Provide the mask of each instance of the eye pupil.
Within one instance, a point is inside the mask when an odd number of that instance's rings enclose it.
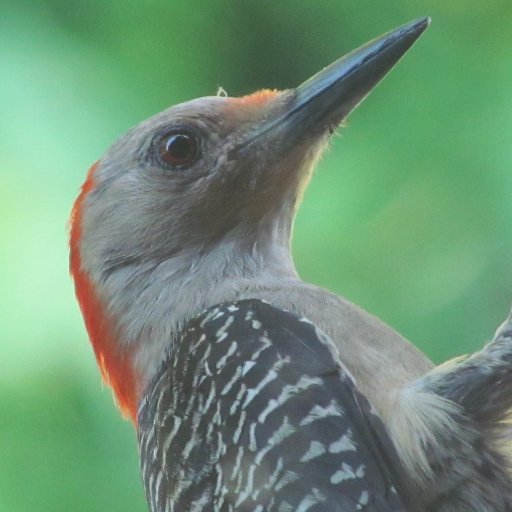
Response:
[[[181,166],[192,163],[195,158],[197,151],[197,145],[194,137],[186,133],[176,133],[166,136],[161,147],[161,158],[168,164],[174,166]]]

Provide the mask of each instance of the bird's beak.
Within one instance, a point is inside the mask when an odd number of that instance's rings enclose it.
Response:
[[[376,85],[393,67],[430,24],[430,18],[425,17],[406,24],[371,41],[336,61],[293,90],[284,92],[283,101],[272,108],[264,121],[258,124],[242,143],[240,149],[247,149],[257,143],[265,142],[268,138],[281,141],[280,146],[286,145],[286,140],[294,146],[301,139],[309,135],[315,136],[332,132],[369,93]]]

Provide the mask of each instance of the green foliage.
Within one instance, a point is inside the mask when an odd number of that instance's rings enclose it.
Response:
[[[220,84],[233,96],[262,87],[293,87],[323,66],[372,37],[416,17],[431,14],[434,23],[409,54],[350,119],[349,127],[340,131],[310,187],[296,223],[294,251],[301,276],[335,290],[386,320],[438,361],[478,348],[504,317],[512,298],[512,143],[512,113],[510,95],[512,88],[512,5],[509,0],[439,1],[404,0],[352,2],[335,1],[231,2],[120,1],[0,0],[0,99],[2,106],[0,153],[0,239],[2,355],[0,365],[0,511],[142,511],[145,507],[138,473],[135,436],[130,425],[119,418],[107,390],[103,394],[67,273],[66,222],[72,202],[88,167],[115,137],[132,125],[171,104],[200,95],[214,94]]]

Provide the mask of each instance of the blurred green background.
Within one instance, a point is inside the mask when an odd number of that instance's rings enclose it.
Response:
[[[66,222],[70,208],[88,167],[115,137],[137,122],[174,103],[197,96],[214,94],[220,85],[235,96],[263,87],[291,88],[339,56],[371,38],[413,18],[428,14],[434,18],[431,28],[394,71],[355,113],[324,159],[307,194],[296,224],[294,251],[300,273],[306,279],[338,291],[393,325],[437,361],[479,348],[505,316],[512,299],[512,4],[510,0],[434,1],[407,0],[313,1],[228,1],[196,2],[113,0],[0,1],[0,267],[1,277],[0,312],[0,511],[144,511],[145,507],[138,472],[135,435],[130,424],[119,417],[108,390],[103,389],[78,311],[67,269]]]

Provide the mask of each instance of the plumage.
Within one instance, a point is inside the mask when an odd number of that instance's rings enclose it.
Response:
[[[405,503],[412,503],[411,493],[393,444],[378,416],[356,386],[333,342],[307,320],[258,300],[246,300],[212,307],[189,323],[150,387],[151,391],[143,400],[139,412],[139,440],[142,475],[152,512],[188,510],[205,511],[255,510],[275,511],[284,510],[405,511]]]
[[[429,20],[421,18],[380,37],[332,64],[294,90],[261,92],[241,98],[206,97],[179,104],[139,124],[115,142],[91,170],[71,213],[70,266],[84,319],[104,379],[111,386],[122,410],[138,425],[143,478],[151,512],[191,510],[282,510],[406,510],[418,512],[506,512],[512,510],[510,423],[512,403],[512,318],[507,320],[491,343],[475,354],[438,367],[399,334],[357,306],[328,291],[302,281],[295,270],[290,248],[293,220],[307,184],[332,132],[397,62],[427,27]]]

